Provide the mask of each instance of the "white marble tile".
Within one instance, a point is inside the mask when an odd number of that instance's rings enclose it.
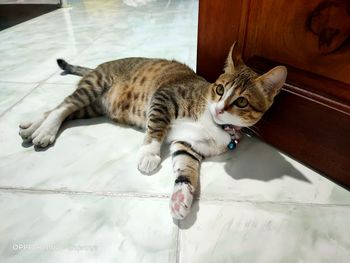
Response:
[[[195,69],[196,61],[197,27],[197,17],[198,1],[178,1],[174,2],[162,1],[152,1],[145,5],[136,7],[131,7],[121,3],[117,13],[109,13],[110,25],[99,36],[93,44],[78,56],[69,61],[71,63],[93,68],[104,62],[121,58],[130,57],[155,57],[159,58],[176,59],[186,64]],[[77,83],[77,77],[71,76],[62,76],[58,72],[46,81],[49,83]],[[115,1],[105,5],[107,6],[112,5]]]
[[[345,263],[349,261],[350,255],[350,229],[349,224],[350,206],[338,207],[327,206],[293,205],[238,203],[209,202],[196,204],[198,213],[180,223],[180,263],[201,263],[218,262],[222,263],[241,262],[257,262],[261,263],[280,262],[330,262]]]
[[[70,9],[60,9],[20,24],[12,28],[6,30],[0,31],[0,52],[2,59],[0,63],[0,80],[5,81],[38,82],[43,81],[58,70],[55,61],[59,57],[71,58],[75,57],[92,43],[102,32],[106,27],[108,19],[99,23],[97,19],[87,19],[88,14],[76,12],[74,8]]]
[[[0,82],[0,115],[1,115],[8,109],[19,101],[39,84],[35,83],[28,84],[22,83],[16,83]]]
[[[176,250],[177,230],[168,211],[168,204],[165,200],[153,199],[147,199],[78,195],[46,194],[21,193],[2,191],[0,195],[0,216],[1,220],[0,229],[0,261],[9,263],[20,262],[126,262],[134,263],[176,262]]]

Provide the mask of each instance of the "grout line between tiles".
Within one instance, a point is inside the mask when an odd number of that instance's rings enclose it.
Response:
[[[149,198],[168,199],[171,195],[164,193],[148,193],[126,192],[102,191],[90,191],[74,190],[52,189],[39,189],[16,187],[12,187],[2,186],[0,188],[0,192],[20,192],[32,194],[55,194],[78,195],[91,195],[95,196],[118,197],[124,197],[129,198],[133,197],[138,198]],[[289,205],[306,206],[329,207],[350,207],[350,204],[333,204],[311,203],[292,202],[276,201],[266,201],[246,200],[242,200],[226,198],[220,198],[203,197],[199,198],[196,198],[195,201],[205,202],[212,203],[247,203],[259,205],[269,205],[267,204],[276,205]]]
[[[40,82],[41,81],[37,82],[39,81],[35,82],[28,82],[14,81],[8,81],[0,80],[0,83],[5,83],[20,84],[29,84],[27,85],[34,84],[39,84]]]
[[[73,190],[51,189],[39,189],[27,188],[5,187],[0,187],[0,191],[7,192],[21,192],[31,194],[55,194],[78,195],[92,195],[96,196],[119,197],[125,197],[148,198],[158,198],[162,199],[169,198],[170,194],[160,193],[147,193],[127,192],[123,192],[101,191],[89,191]]]
[[[1,118],[8,112],[13,108],[20,103],[27,97],[31,94],[42,85],[50,78],[56,74],[59,70],[56,71],[48,76],[48,77],[43,80],[38,82],[33,82],[38,84],[25,95],[15,103],[0,114],[0,118]]]
[[[181,236],[180,238],[181,233],[180,229],[181,221],[179,220],[177,220],[177,229],[176,246],[176,263],[179,263],[180,261],[180,255],[181,251],[180,244],[181,241],[180,240]]]
[[[1,118],[8,112],[17,105],[21,102],[27,97],[35,91],[41,84],[41,82],[40,82],[38,83],[37,84],[37,85],[21,98],[16,102],[8,108],[5,110],[0,114],[0,118]]]

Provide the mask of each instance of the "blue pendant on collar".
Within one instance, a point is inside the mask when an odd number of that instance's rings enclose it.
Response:
[[[234,150],[236,148],[237,144],[237,140],[236,140],[232,138],[231,139],[231,140],[229,144],[228,143],[227,148],[230,150]]]
[[[238,139],[237,141],[235,134],[236,136],[236,131],[233,125],[222,125],[222,129],[229,133],[231,137],[231,140],[227,146],[228,149],[230,150],[234,150],[236,147],[238,143]]]

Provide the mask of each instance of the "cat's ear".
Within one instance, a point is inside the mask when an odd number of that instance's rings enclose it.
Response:
[[[258,78],[257,79],[260,83],[264,92],[271,100],[279,93],[283,86],[286,80],[287,74],[287,68],[284,66],[277,66],[269,71]]]
[[[245,64],[242,59],[240,46],[239,46],[237,42],[234,42],[230,49],[228,56],[226,60],[225,68],[224,69],[225,73],[233,73],[239,68],[245,66]]]

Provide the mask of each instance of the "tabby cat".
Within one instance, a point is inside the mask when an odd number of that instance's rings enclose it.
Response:
[[[116,122],[140,127],[146,130],[144,142],[139,152],[138,168],[142,173],[149,174],[155,171],[161,162],[160,149],[163,142],[170,142],[174,173],[176,178],[173,192],[170,201],[170,210],[174,219],[184,219],[190,211],[194,193],[198,186],[200,163],[206,157],[217,155],[227,151],[227,146],[234,140],[238,139],[240,128],[254,125],[270,107],[276,94],[280,91],[286,79],[287,71],[284,66],[279,66],[260,76],[244,64],[235,43],[230,50],[223,73],[214,83],[209,83],[203,78],[195,74],[193,70],[181,63],[162,59],[136,58],[125,58],[101,64],[95,70],[71,65],[61,59],[57,61],[60,67],[68,73],[83,76],[74,92],[63,100],[58,106],[34,120],[20,124],[19,133],[23,140],[32,142],[35,146],[46,147],[53,143],[63,121],[72,119],[94,117],[105,115]],[[223,125],[231,128],[231,133],[223,129]]]

